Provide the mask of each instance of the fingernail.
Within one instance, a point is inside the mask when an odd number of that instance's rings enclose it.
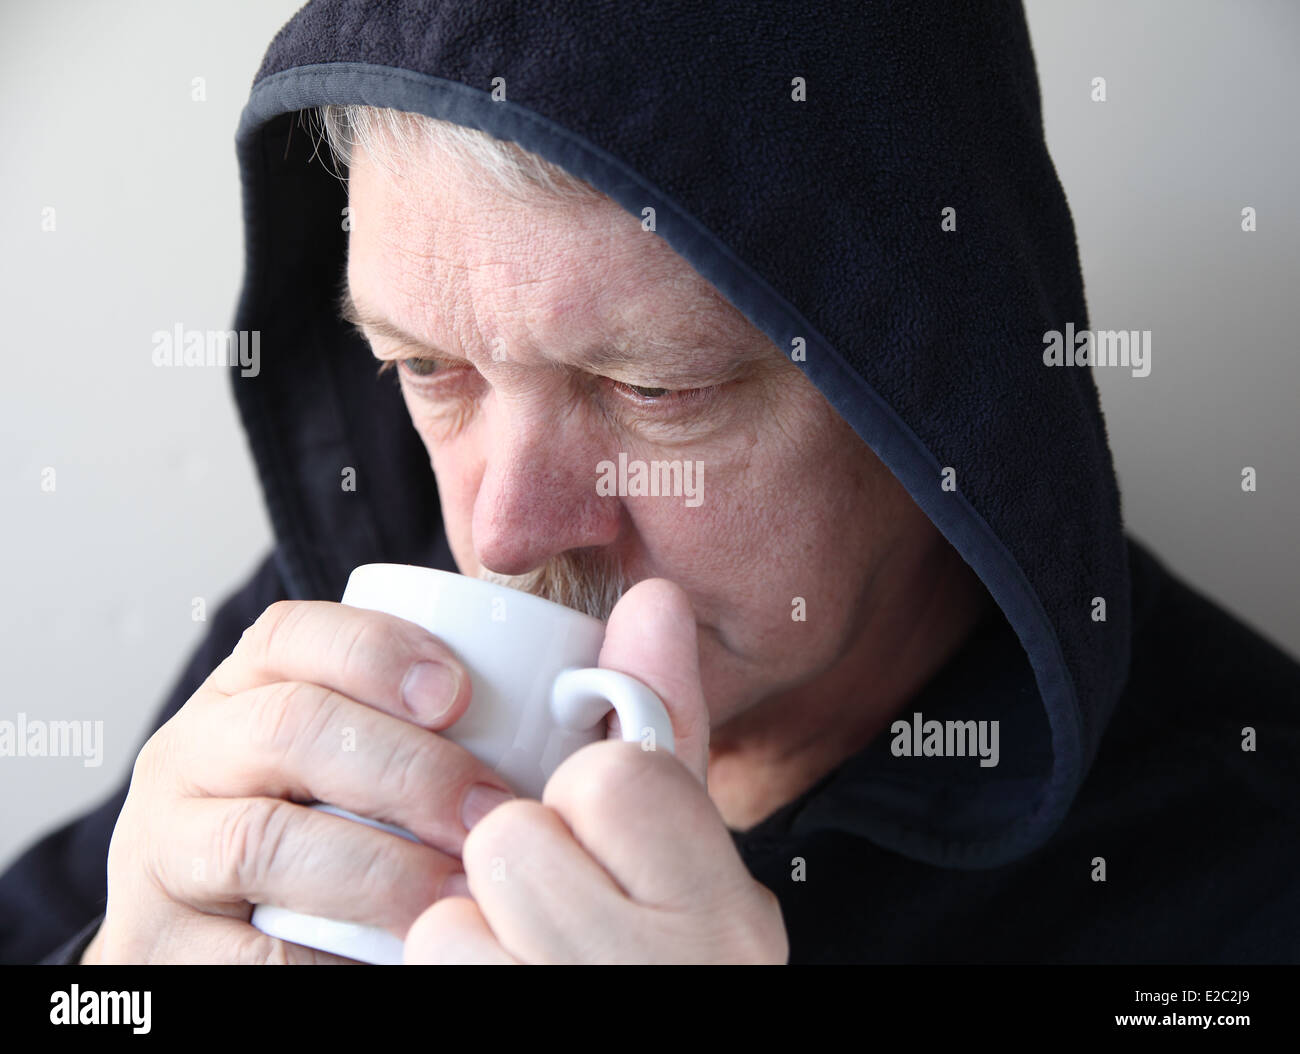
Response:
[[[475,784],[469,791],[462,806],[462,821],[467,831],[471,830],[476,824],[494,808],[506,801],[512,800],[513,795],[498,788],[482,784]]]
[[[449,876],[444,883],[441,894],[442,898],[456,896],[471,897],[465,873],[456,873]]]
[[[450,667],[437,662],[423,661],[413,665],[404,679],[401,690],[404,703],[413,716],[422,722],[433,722],[445,715],[451,708],[458,697],[461,678],[459,672]]]

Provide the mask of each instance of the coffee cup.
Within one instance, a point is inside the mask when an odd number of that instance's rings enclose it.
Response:
[[[562,762],[582,746],[606,738],[605,718],[611,710],[617,713],[623,740],[639,741],[644,749],[674,750],[673,732],[664,705],[650,689],[627,674],[595,667],[604,636],[604,624],[595,618],[537,596],[464,575],[413,565],[377,563],[359,566],[351,573],[341,602],[348,606],[385,612],[415,622],[441,640],[468,671],[473,693],[467,710],[453,725],[439,733],[493,768],[518,795],[540,799],[547,780]],[[401,964],[403,942],[387,930],[294,912],[279,906],[261,903],[253,912],[251,924],[271,936],[372,964]],[[408,831],[319,801],[309,806],[416,841]]]

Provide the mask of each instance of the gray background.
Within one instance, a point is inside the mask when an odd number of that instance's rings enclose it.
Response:
[[[94,805],[124,779],[168,689],[207,625],[191,619],[193,597],[205,598],[209,612],[249,574],[270,544],[269,523],[222,370],[154,368],[151,335],[158,328],[225,329],[230,325],[242,269],[240,204],[232,135],[253,75],[273,34],[298,6],[296,0],[185,2],[5,4],[0,14],[1,202],[5,218],[0,283],[9,341],[0,411],[5,430],[0,476],[5,482],[3,660],[9,688],[0,719],[104,720],[104,765],[87,769],[78,758],[0,758],[0,870],[37,835]],[[1030,2],[1027,8],[1043,92],[1047,137],[1076,220],[1093,328],[1152,330],[1152,373],[1140,380],[1121,370],[1096,370],[1122,484],[1127,525],[1177,571],[1294,655],[1300,655],[1300,562],[1293,556],[1300,498],[1300,363],[1296,339],[1300,238],[1296,72],[1300,67],[1300,7],[1286,2]],[[1239,472],[1247,464],[1258,469],[1259,492],[1242,493]],[[1259,213],[1256,233],[1240,231],[1240,209],[1249,204]],[[1094,76],[1108,80],[1105,104],[1088,98]],[[57,208],[57,231],[39,229],[44,206]],[[39,488],[45,465],[58,471],[54,494]],[[206,102],[190,100],[194,77],[206,78]]]

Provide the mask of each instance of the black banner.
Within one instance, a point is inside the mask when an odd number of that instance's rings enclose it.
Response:
[[[630,995],[629,979],[607,969],[583,978],[581,991],[561,996],[554,982],[524,981],[519,971],[488,978],[483,971],[429,967],[327,970],[288,968],[271,972],[235,967],[107,967],[13,967],[4,969],[1,1003],[8,1034],[64,1033],[115,1034],[130,1043],[201,1035],[203,1039],[380,1039],[412,1034],[439,1037],[450,1027],[463,1036],[467,1015],[493,1011],[478,1024],[495,1036],[512,1025],[532,1030],[541,1022],[551,1034],[560,999],[615,1026],[667,1025],[676,1014],[742,1014],[787,1012],[796,1036],[802,1024],[842,1016],[858,1025],[863,1041],[901,1035],[927,1041],[947,1035],[1071,1039],[1171,1032],[1183,1037],[1196,1032],[1233,1044],[1241,1034],[1270,1038],[1294,1034],[1296,967],[876,966],[851,969],[852,1003],[840,996],[850,985],[811,978],[808,971],[749,970],[726,980],[664,974],[658,982],[639,975],[643,996]]]

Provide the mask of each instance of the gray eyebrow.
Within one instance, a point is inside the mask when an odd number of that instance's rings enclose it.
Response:
[[[371,333],[448,358],[455,358],[443,350],[407,332],[386,319],[364,310],[356,303],[345,276],[338,294],[338,312],[341,319],[350,323],[364,336]],[[634,369],[649,366],[645,353],[638,355],[613,345],[602,345],[585,350],[579,362],[564,364],[577,368],[595,371],[621,368]],[[689,369],[691,364],[684,353],[688,350],[676,342],[657,341],[643,344],[641,348],[677,361],[667,365],[679,365]],[[739,347],[731,350],[731,365],[722,369],[728,375],[740,372],[747,364],[767,359],[766,349]],[[660,360],[652,365],[666,365]]]

